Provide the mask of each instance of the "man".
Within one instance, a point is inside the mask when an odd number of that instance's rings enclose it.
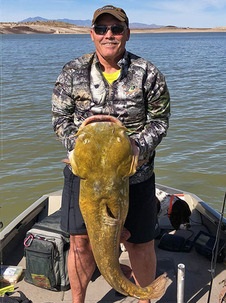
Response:
[[[170,110],[169,101],[169,94],[164,77],[152,63],[126,51],[125,46],[130,37],[129,21],[124,9],[108,5],[98,9],[94,13],[90,34],[96,49],[94,53],[85,55],[72,61],[65,65],[55,84],[52,101],[53,119],[54,130],[63,143],[69,153],[75,146],[74,135],[85,118],[97,114],[103,114],[115,116],[127,127],[131,135],[131,140],[139,149],[139,163],[136,174],[130,178],[130,203],[128,215],[125,223],[124,244],[128,252],[134,278],[137,284],[143,287],[149,284],[155,279],[156,263],[156,257],[154,247],[154,238],[157,215],[155,199],[155,178],[153,170],[155,153],[155,148],[166,134]],[[68,269],[72,291],[73,303],[83,303],[85,299],[86,289],[95,269],[95,264],[84,222],[81,215],[78,204],[79,196],[79,179],[71,173],[70,166],[66,166],[64,170],[65,181],[62,200],[62,228],[70,233],[70,249],[68,261]],[[139,303],[148,303],[150,300],[140,300]]]

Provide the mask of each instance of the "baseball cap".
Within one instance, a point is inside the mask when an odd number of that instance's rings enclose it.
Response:
[[[129,21],[127,16],[125,12],[122,8],[115,7],[111,5],[106,5],[101,8],[97,9],[94,13],[92,22],[92,26],[94,24],[99,16],[103,14],[110,14],[120,21],[124,22],[128,25],[127,26],[129,25]]]

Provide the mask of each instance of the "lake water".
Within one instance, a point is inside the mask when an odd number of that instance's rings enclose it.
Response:
[[[152,61],[165,74],[171,95],[172,113],[168,135],[158,147],[155,168],[157,182],[194,193],[220,211],[226,189],[226,39],[226,33],[197,33],[169,34],[133,34],[127,45],[127,49]],[[94,50],[89,35],[1,35],[1,96],[1,184],[0,219],[5,225],[30,204],[44,194],[62,188],[63,180],[62,171],[64,166],[60,159],[65,158],[65,152],[60,142],[57,141],[51,125],[51,94],[54,83],[63,65],[73,58]]]

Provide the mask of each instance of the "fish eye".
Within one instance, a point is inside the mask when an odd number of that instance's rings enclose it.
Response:
[[[84,138],[83,143],[85,144],[87,144],[91,141],[87,138]]]

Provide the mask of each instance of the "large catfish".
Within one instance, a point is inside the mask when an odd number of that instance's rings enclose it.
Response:
[[[76,142],[75,147],[70,156],[70,161],[73,173],[81,178],[79,204],[85,223],[96,263],[101,273],[106,280],[114,289],[123,294],[141,299],[155,299],[160,297],[165,293],[166,277],[165,273],[156,279],[153,283],[146,287],[142,288],[136,285],[124,276],[119,263],[119,252],[120,238],[128,210],[129,202],[129,177],[135,173],[137,164],[137,156],[134,155],[130,139],[127,134],[127,130],[118,119],[110,116],[96,115],[85,120],[80,127],[76,135]]]

